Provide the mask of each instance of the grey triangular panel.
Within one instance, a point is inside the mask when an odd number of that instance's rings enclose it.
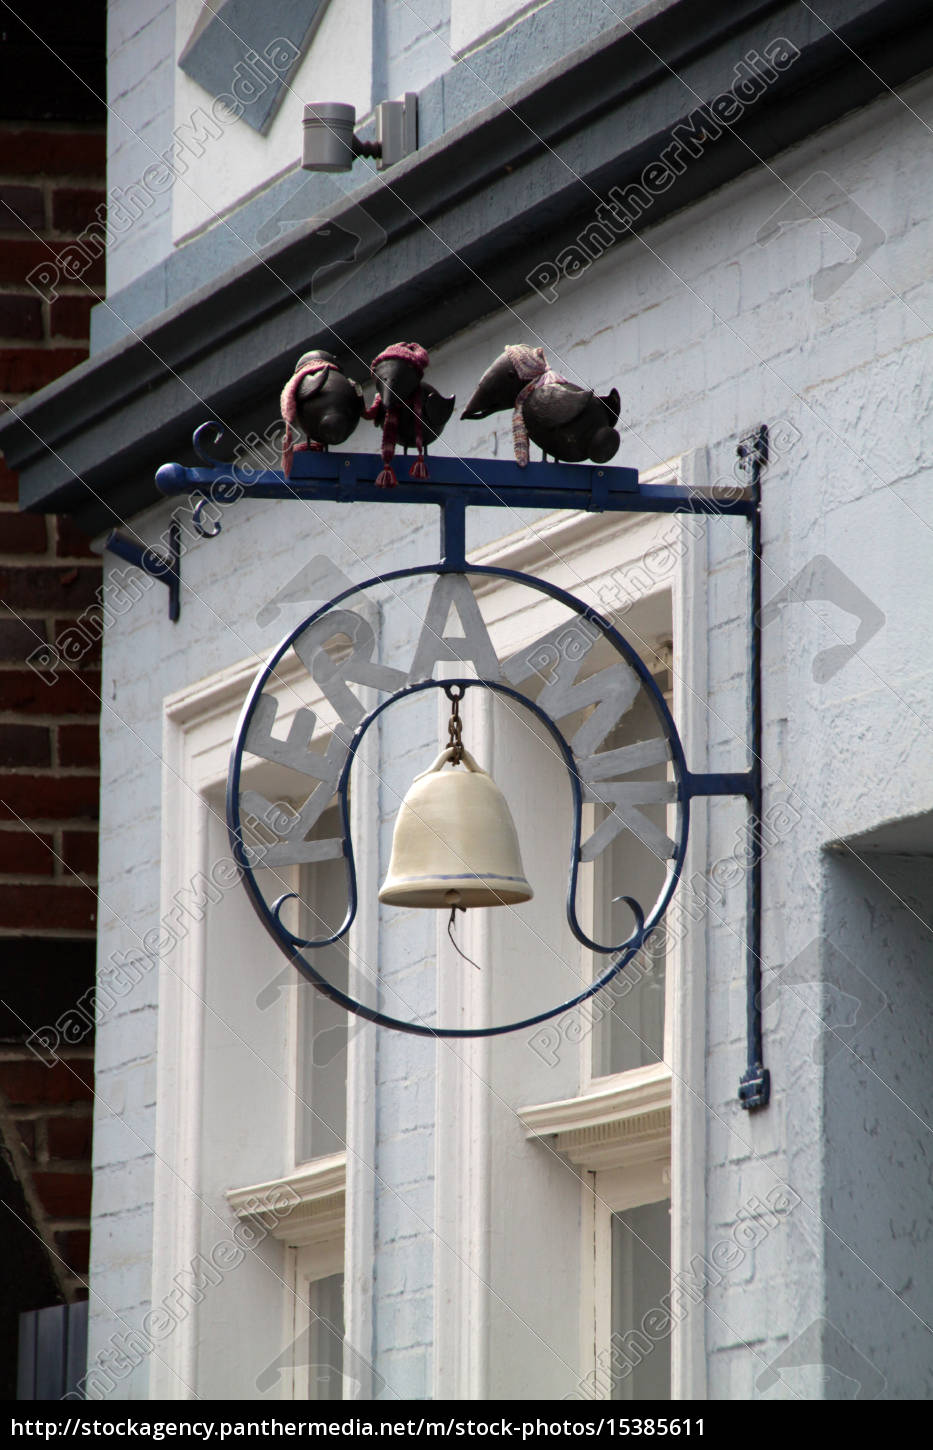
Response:
[[[253,0],[207,0],[177,63],[182,70],[213,96],[233,94],[243,105],[242,119],[259,133],[267,130],[284,95],[287,83],[324,12],[329,0],[264,0],[260,6]],[[295,59],[285,69],[281,57],[293,49]],[[269,75],[269,61],[262,62],[267,53],[274,62]],[[251,54],[261,58],[251,70]]]

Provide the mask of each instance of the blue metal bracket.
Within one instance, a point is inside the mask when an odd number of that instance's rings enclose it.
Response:
[[[762,753],[761,584],[762,529],[761,524],[761,474],[769,459],[769,438],[767,424],[740,441],[736,453],[751,483],[754,507],[750,517],[750,648],[748,706],[751,768],[755,788],[749,797],[749,826],[752,854],[747,880],[746,943],[746,1016],[747,1068],[740,1080],[738,1095],[741,1106],[747,1110],[765,1108],[770,1100],[770,1074],[763,1064],[763,1043],[761,997],[762,809],[763,799],[761,763]]]
[[[443,507],[454,498],[469,507],[521,507],[586,509],[590,511],[715,514],[751,517],[755,506],[748,490],[738,488],[715,497],[680,484],[642,485],[636,470],[622,467],[597,467],[549,462],[530,462],[523,468],[513,461],[430,456],[431,480],[424,482],[403,477],[405,458],[395,459],[398,487],[381,489],[374,483],[384,466],[380,455],[309,451],[295,454],[291,478],[285,479],[281,471],[240,469],[213,459],[207,467],[187,467],[174,463],[163,464],[156,473],[156,485],[165,495],[204,493],[225,485],[239,498],[378,503],[435,504]]]
[[[691,795],[696,796],[732,796],[743,795],[752,800],[756,798],[759,776],[756,768],[746,772],[697,774],[689,772],[687,782]]]
[[[634,468],[530,462],[523,468],[512,460],[430,457],[431,481],[415,481],[405,476],[405,458],[396,459],[399,486],[387,489],[375,486],[384,464],[380,455],[306,451],[296,454],[290,479],[278,471],[242,468],[218,459],[207,450],[223,436],[221,425],[208,421],[195,431],[193,447],[205,466],[163,465],[156,474],[157,487],[167,497],[199,495],[196,516],[208,500],[223,505],[245,498],[368,504],[432,504],[440,509],[441,563],[424,568],[441,573],[467,571],[465,513],[467,506],[745,517],[750,523],[750,575],[749,768],[743,772],[693,774],[683,765],[681,797],[743,796],[748,801],[752,857],[747,879],[746,973],[747,1063],[737,1094],[744,1109],[765,1108],[770,1099],[770,1074],[763,1064],[761,1005],[762,774],[761,623],[761,474],[768,461],[768,429],[764,424],[741,441],[737,450],[748,485],[711,495],[678,484],[642,485]],[[173,522],[171,558],[138,547],[114,532],[107,547],[166,583],[170,590],[170,618],[179,618],[178,525]],[[326,995],[339,996],[306,964],[301,969]],[[222,528],[219,519],[210,529],[196,528],[202,537],[213,537]],[[380,1015],[355,1007],[377,1021]],[[467,1031],[451,1035],[486,1035]]]
[[[165,584],[169,591],[169,617],[172,622],[177,622],[180,616],[180,530],[177,521],[172,519],[169,532],[169,557],[165,556],[158,551],[127,538],[117,530],[113,530],[106,540],[105,548]]]
[[[431,481],[413,481],[404,477],[405,459],[396,459],[399,486],[388,489],[375,486],[384,465],[380,455],[306,451],[295,455],[292,476],[287,480],[280,471],[243,469],[214,459],[207,451],[206,436],[216,439],[223,430],[215,423],[201,424],[194,436],[195,451],[206,461],[207,467],[186,467],[171,462],[160,467],[156,475],[157,488],[166,496],[200,495],[199,510],[209,498],[220,505],[245,498],[344,503],[435,505],[441,509],[441,557],[447,570],[463,569],[465,561],[465,508],[472,507],[571,509],[597,512],[674,513],[752,517],[756,506],[749,490],[739,488],[713,497],[682,485],[641,485],[636,469],[530,461],[524,468],[510,460],[430,457]],[[199,529],[205,538],[220,532],[220,521],[216,520],[210,535]]]
[[[466,568],[465,515],[465,503],[456,499],[449,499],[443,506],[441,516],[441,557],[445,570],[450,571],[462,570]]]

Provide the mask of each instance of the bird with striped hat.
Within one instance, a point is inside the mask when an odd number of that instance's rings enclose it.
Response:
[[[383,467],[375,483],[380,487],[391,487],[399,483],[393,465],[397,445],[416,450],[417,456],[409,468],[409,479],[427,481],[429,476],[426,460],[427,445],[437,440],[449,420],[455,404],[455,396],[446,397],[423,379],[430,360],[427,352],[419,343],[403,342],[386,347],[372,362],[371,374],[378,388],[374,401],[363,415],[382,428],[381,452]]]
[[[616,454],[621,442],[615,427],[620,411],[620,397],[615,387],[604,397],[570,382],[549,367],[544,350],[524,344],[508,345],[482,376],[461,417],[465,420],[479,420],[497,412],[511,410],[514,456],[521,467],[528,465],[529,439],[555,460],[576,463],[589,459],[595,463],[606,463]]]

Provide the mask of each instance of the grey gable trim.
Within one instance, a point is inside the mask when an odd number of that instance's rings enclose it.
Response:
[[[325,11],[329,0],[263,0],[259,6],[255,0],[223,0],[219,7],[215,0],[212,5],[204,4],[194,28],[179,58],[178,67],[215,97],[232,93],[243,103],[242,119],[256,131],[263,132],[268,128],[283,97],[287,82]],[[258,71],[267,84],[246,81],[242,93],[238,88],[238,77],[249,74],[249,61],[262,54],[273,39],[285,39],[295,49],[295,62],[287,72],[271,82]]]
[[[366,360],[395,335],[415,336],[429,347],[528,291],[527,273],[542,258],[551,258],[593,219],[597,195],[632,184],[697,108],[689,87],[709,99],[729,89],[736,60],[781,35],[792,41],[802,56],[740,120],[740,134],[759,155],[770,156],[933,63],[933,14],[925,0],[822,0],[821,13],[840,39],[795,0],[714,0],[704,4],[653,4],[632,16],[632,24],[685,80],[677,79],[623,26],[615,27],[521,89],[458,126],[391,172],[391,190],[379,179],[262,251],[263,266],[252,258],[160,315],[136,338],[113,345],[37,395],[0,425],[0,442],[11,466],[20,469],[23,507],[73,512],[84,527],[94,531],[155,501],[154,470],[163,460],[188,458],[191,429],[212,412],[245,430],[275,418],[280,385],[304,347],[329,344]],[[641,224],[651,224],[750,169],[755,160],[734,136],[724,132],[653,204]],[[359,235],[359,207],[386,243],[316,307],[318,323],[292,293],[307,300],[323,265],[334,261],[335,236]],[[857,61],[845,44],[867,51],[880,80]],[[340,230],[322,237],[325,222]]]

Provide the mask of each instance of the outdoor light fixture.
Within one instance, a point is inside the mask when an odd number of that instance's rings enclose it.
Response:
[[[403,100],[381,102],[376,108],[376,141],[365,141],[355,134],[356,114],[354,105],[336,102],[317,102],[304,105],[302,169],[320,172],[348,172],[357,158],[363,156],[377,159],[380,171],[390,167],[417,149],[417,93],[406,93]]]
[[[745,797],[749,815],[746,942],[747,1064],[737,1094],[744,1108],[762,1108],[769,1102],[770,1078],[761,1056],[761,874],[760,483],[769,452],[766,426],[742,441],[738,451],[747,486],[703,492],[679,484],[642,486],[634,469],[576,463],[432,456],[429,483],[418,458],[396,459],[397,485],[386,488],[385,437],[382,455],[335,452],[311,445],[294,453],[292,472],[239,470],[211,455],[223,429],[207,422],[193,435],[199,466],[162,465],[157,485],[168,496],[193,495],[196,517],[206,498],[239,498],[431,505],[441,510],[440,560],[388,572],[344,589],[289,632],[253,681],[233,742],[227,788],[227,832],[244,884],[262,924],[304,978],[342,1007],[374,1023],[419,1035],[456,1038],[492,1036],[534,1026],[590,1000],[625,970],[662,920],[683,871],[692,801],[702,797]],[[572,808],[566,900],[568,929],[601,965],[582,990],[543,1010],[528,997],[515,1019],[474,1025],[392,1015],[382,979],[373,979],[374,1000],[365,1003],[327,976],[325,948],[345,939],[358,912],[359,894],[349,806],[350,775],[361,746],[384,712],[428,691],[443,690],[451,704],[448,745],[410,787],[398,814],[389,869],[379,895],[383,903],[454,911],[531,900],[514,823],[503,793],[463,746],[459,710],[466,692],[480,689],[534,717],[549,751],[567,770]],[[730,773],[693,773],[670,711],[648,665],[612,623],[579,598],[537,576],[466,560],[465,511],[468,506],[743,517],[749,523],[750,649],[747,769]],[[595,941],[578,921],[576,901],[579,872],[622,830],[667,867],[655,902],[623,897],[631,917],[623,940]],[[309,937],[283,919],[294,890],[269,891],[284,869],[331,859],[346,863],[347,910],[339,929]],[[499,579],[526,593],[519,610],[545,598],[554,628],[517,653],[499,659],[475,593]],[[303,667],[341,722],[319,733],[314,711],[299,707],[287,729],[275,723],[281,702],[275,687]],[[372,616],[378,608],[405,610],[408,639],[412,610],[423,617],[411,658],[380,658]],[[293,773],[296,809],[284,813],[243,779],[247,757]],[[621,749],[601,749],[613,726],[639,701],[648,737]],[[587,838],[583,829],[585,800],[609,805],[608,819]],[[601,664],[577,679],[583,657],[596,641]],[[336,798],[338,826],[322,839],[319,824]],[[439,662],[469,665],[459,678],[435,678]],[[257,847],[256,822],[271,822],[272,842]],[[668,805],[666,829],[656,824],[649,807]],[[364,686],[376,703],[364,706],[357,687]],[[162,559],[141,565],[165,571]]]

